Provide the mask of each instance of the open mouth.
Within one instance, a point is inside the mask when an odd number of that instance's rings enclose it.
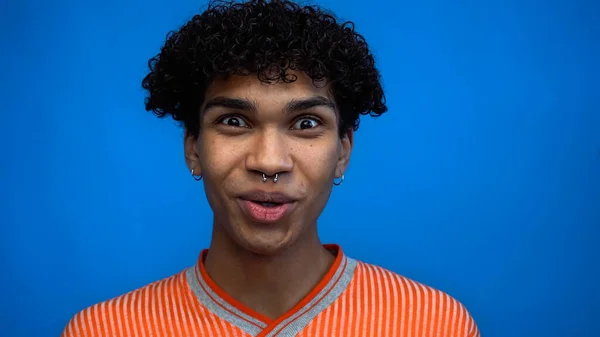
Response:
[[[282,203],[267,202],[253,201],[252,202],[260,205],[264,207],[269,208],[280,206]]]
[[[238,200],[241,207],[244,212],[253,222],[266,223],[276,223],[288,216],[296,206],[296,202],[295,199],[283,193],[262,191],[257,190],[241,194]]]
[[[258,201],[245,200],[240,199],[242,209],[243,209],[245,214],[249,216],[254,222],[265,223],[275,223],[285,218],[290,212],[293,209],[294,203],[282,203]]]

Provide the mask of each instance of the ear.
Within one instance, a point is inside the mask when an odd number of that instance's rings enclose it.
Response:
[[[351,128],[349,128],[341,139],[341,145],[340,156],[339,156],[336,168],[335,177],[338,178],[342,176],[346,172],[349,162],[351,154],[353,147],[353,142],[354,130]]]
[[[186,164],[189,171],[194,170],[194,175],[201,175],[202,171],[200,163],[200,157],[197,150],[198,137],[195,136],[186,129],[184,133],[184,152]]]

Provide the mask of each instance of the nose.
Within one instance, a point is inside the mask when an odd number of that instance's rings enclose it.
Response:
[[[289,147],[285,140],[285,136],[280,134],[277,130],[266,130],[256,135],[246,160],[246,166],[247,170],[261,174],[265,174],[269,176],[291,172],[293,168],[293,162]]]

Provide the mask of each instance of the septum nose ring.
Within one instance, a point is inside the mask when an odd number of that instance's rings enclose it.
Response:
[[[277,183],[278,179],[278,173],[276,173],[273,178],[273,183]],[[265,182],[267,181],[267,175],[263,173],[262,176],[262,181]]]

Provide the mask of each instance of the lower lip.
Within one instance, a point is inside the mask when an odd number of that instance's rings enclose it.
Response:
[[[258,222],[267,223],[277,222],[278,221],[285,217],[292,207],[292,203],[286,203],[280,204],[276,206],[270,207],[266,207],[258,203],[246,200],[241,200],[242,206],[248,215],[254,220]]]

